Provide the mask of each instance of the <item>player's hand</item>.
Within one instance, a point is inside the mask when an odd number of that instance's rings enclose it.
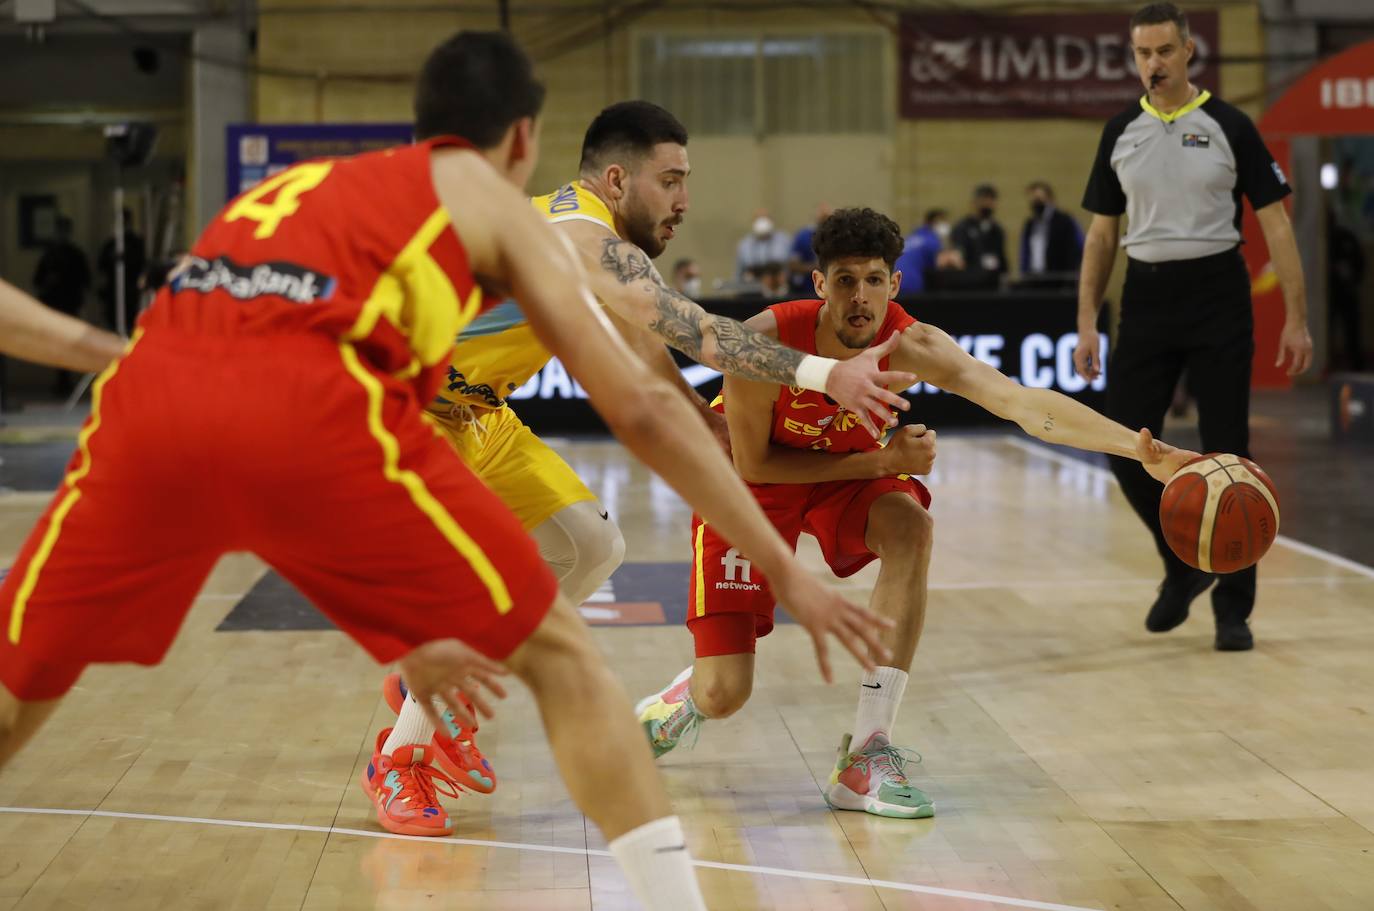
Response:
[[[1073,353],[1073,362],[1077,373],[1084,379],[1090,382],[1095,380],[1101,375],[1100,341],[1099,333],[1095,330],[1085,333],[1080,331],[1078,335],[1078,342]]]
[[[478,722],[459,695],[465,696],[483,717],[493,718],[489,696],[504,699],[506,692],[499,679],[509,672],[504,666],[454,638],[429,642],[414,649],[400,661],[400,672],[408,690],[437,728],[442,723],[434,704],[436,697],[452,711],[460,725],[471,727]]]
[[[710,430],[717,443],[721,446],[728,458],[732,453],[728,422],[725,415],[713,410],[706,410],[703,415]]]
[[[1275,367],[1283,367],[1286,361],[1292,359],[1287,368],[1287,375],[1293,376],[1303,373],[1310,367],[1312,361],[1313,343],[1306,324],[1301,321],[1287,320],[1280,336],[1277,359],[1275,363]]]
[[[899,426],[882,452],[890,474],[927,475],[932,471],[936,456],[936,431],[929,429],[923,424]]]
[[[770,585],[777,599],[807,631],[813,640],[817,660],[823,680],[829,684],[833,678],[829,657],[829,637],[834,636],[860,663],[867,672],[873,670],[877,664],[891,661],[891,651],[881,644],[881,632],[894,627],[893,622],[847,600],[832,588],[812,578],[794,559],[790,559],[782,574],[769,575]]]
[[[836,365],[828,376],[825,393],[846,410],[854,414],[865,429],[876,438],[897,422],[890,409],[909,410],[910,404],[898,394],[891,391],[889,387],[907,388],[915,383],[918,378],[913,374],[901,371],[884,371],[879,368],[880,361],[895,351],[901,341],[901,333],[894,332],[886,341]],[[884,426],[881,431],[874,423],[873,416],[877,416]]]
[[[1141,428],[1136,441],[1136,455],[1147,472],[1158,481],[1167,484],[1174,474],[1188,462],[1199,457],[1199,453],[1174,447],[1154,438],[1148,429]]]

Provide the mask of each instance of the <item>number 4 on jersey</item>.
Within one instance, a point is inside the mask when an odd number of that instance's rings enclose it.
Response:
[[[300,197],[305,193],[316,188],[330,173],[332,162],[314,162],[296,166],[264,181],[233,204],[224,216],[226,222],[232,222],[242,218],[257,222],[254,238],[260,240],[270,238],[277,230],[283,220],[296,213],[300,206]],[[272,201],[264,203],[262,199],[274,193]]]

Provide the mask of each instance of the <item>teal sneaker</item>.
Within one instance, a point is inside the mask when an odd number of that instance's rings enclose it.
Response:
[[[636,706],[636,713],[657,759],[676,748],[688,733],[694,733],[693,746],[699,733],[700,727],[705,720],[696,710],[690,694],[690,682],[692,670],[690,666],[681,673],[663,690],[640,701]]]
[[[859,751],[850,753],[851,735],[845,735],[839,748],[839,757],[825,793],[828,804],[835,809],[861,811],[880,816],[902,818],[928,818],[934,816],[934,804],[928,796],[909,782],[904,771],[908,762],[920,762],[920,756],[913,751],[892,746],[885,734],[877,731]]]

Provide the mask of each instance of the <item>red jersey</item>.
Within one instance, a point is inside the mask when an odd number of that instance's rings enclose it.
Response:
[[[781,386],[773,410],[772,443],[793,448],[843,453],[877,449],[881,445],[863,427],[854,414],[845,410],[823,393],[794,386]],[[809,354],[816,354],[816,330],[819,312],[825,302],[821,300],[799,300],[769,306],[777,321],[778,339],[784,345]],[[896,303],[889,300],[886,316],[869,347],[879,344],[917,321]],[[718,411],[724,411],[723,397],[715,403]],[[887,370],[889,358],[880,361],[881,369]]]
[[[437,146],[469,146],[464,140],[446,137],[350,158],[303,162],[266,180],[228,204],[196,241],[190,260],[139,321],[144,330],[171,329],[221,337],[321,334],[352,344],[360,358],[378,370],[410,380],[423,402],[431,399],[447,367],[447,356],[460,329],[485,308],[465,251],[431,183],[430,153]]]

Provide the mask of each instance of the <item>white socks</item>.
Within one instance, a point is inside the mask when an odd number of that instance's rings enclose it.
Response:
[[[381,751],[384,755],[393,755],[396,750],[403,746],[412,745],[428,745],[434,734],[434,727],[414,697],[408,694],[396,722]],[[437,710],[442,712],[442,707]]]
[[[858,751],[864,746],[873,733],[881,731],[891,740],[897,714],[908,679],[908,673],[899,669],[890,667],[878,667],[874,672],[865,672],[861,682],[860,696],[853,730],[850,750]]]
[[[668,816],[642,825],[610,842],[608,847],[628,880],[634,894],[646,911],[707,911],[686,844],[681,824],[678,816]]]

